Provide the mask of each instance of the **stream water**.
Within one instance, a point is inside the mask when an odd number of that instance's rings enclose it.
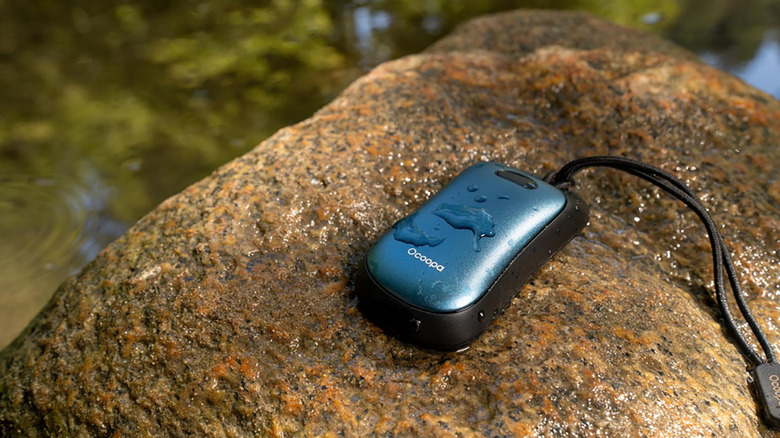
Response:
[[[523,7],[587,10],[622,24],[658,33],[700,54],[705,61],[731,72],[776,97],[780,97],[780,0],[658,1],[479,1],[451,0],[412,2],[370,1],[238,1],[160,2],[141,0],[130,3],[75,0],[69,2],[0,0],[0,320],[0,348],[12,340],[49,298],[60,282],[75,272],[155,205],[247,150],[278,129],[303,119],[333,98],[344,87],[378,63],[421,50],[465,20],[481,14]]]

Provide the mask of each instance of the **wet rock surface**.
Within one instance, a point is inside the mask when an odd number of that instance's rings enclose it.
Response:
[[[591,224],[523,288],[504,315],[466,351],[446,354],[405,345],[366,320],[357,308],[351,283],[358,261],[381,232],[416,207],[468,164],[492,159],[542,175],[577,157],[617,153],[653,163],[681,175],[709,206],[734,254],[750,305],[774,342],[780,341],[780,256],[777,230],[780,226],[780,103],[659,39],[577,13],[523,11],[474,20],[424,53],[384,64],[352,85],[339,98],[306,121],[286,129],[158,207],[65,284],[22,335],[0,354],[0,435],[322,435],[557,435],[768,436],[748,383],[747,363],[721,329],[712,293],[709,248],[703,228],[682,205],[635,178],[603,169],[580,175],[577,191],[591,206]]]

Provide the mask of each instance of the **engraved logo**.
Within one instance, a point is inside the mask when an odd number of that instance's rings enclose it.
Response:
[[[775,398],[778,403],[778,407],[780,407],[780,376],[773,374],[774,375],[770,375],[769,380],[771,381],[771,385],[773,392],[773,394]]]

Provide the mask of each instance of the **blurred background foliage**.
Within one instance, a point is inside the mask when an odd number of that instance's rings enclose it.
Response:
[[[463,22],[478,15],[519,8],[582,9],[627,26],[642,28],[672,39],[722,67],[737,72],[769,42],[776,46],[780,19],[780,0],[527,0],[347,0],[184,1],[0,0],[0,318],[19,320],[7,332],[16,334],[61,282],[158,203],[208,174],[216,167],[245,152],[278,129],[308,117],[353,80],[381,62],[419,51]],[[780,96],[780,71],[775,79],[759,85]],[[0,334],[0,347],[10,341],[11,334]]]

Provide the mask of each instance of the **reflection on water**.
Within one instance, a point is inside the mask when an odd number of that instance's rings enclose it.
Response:
[[[419,51],[453,29],[457,24],[480,14],[522,7],[586,10],[624,25],[639,27],[664,35],[699,53],[707,53],[707,60],[739,74],[768,92],[780,93],[777,35],[766,32],[778,28],[780,0],[671,0],[627,2],[616,0],[440,0],[433,2],[399,2],[387,0],[323,0],[255,2],[244,0],[97,2],[92,0],[52,1],[0,0],[0,315],[5,323],[0,331],[0,348],[19,332],[60,283],[156,204],[206,175],[221,164],[241,154],[278,129],[303,119],[332,99],[345,86],[378,63]]]
[[[735,65],[730,65],[721,53],[707,52],[701,54],[702,59],[709,64],[727,71],[774,96],[775,98],[780,99],[780,53],[780,33],[773,29],[765,33],[761,43],[752,59]]]
[[[5,327],[11,326],[18,330],[26,324],[65,276],[74,274],[83,264],[90,260],[112,239],[123,232],[125,225],[101,216],[106,204],[110,199],[110,190],[100,187],[84,185],[81,181],[64,175],[57,175],[46,177],[7,173],[0,176],[0,274],[0,319]],[[0,345],[8,344],[15,333],[5,330],[0,332]]]

